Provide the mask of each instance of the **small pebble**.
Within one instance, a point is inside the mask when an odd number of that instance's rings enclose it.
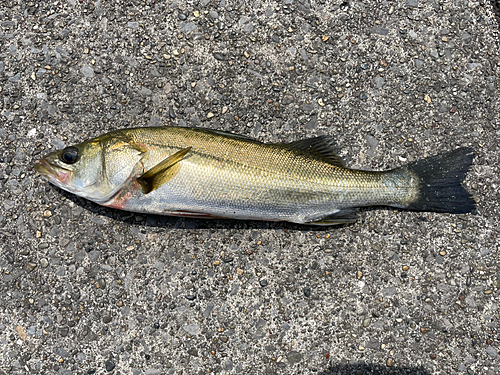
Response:
[[[113,361],[109,360],[105,362],[105,365],[106,371],[110,372],[114,370],[115,366],[115,363]]]
[[[34,263],[31,262],[27,264],[26,269],[26,270],[28,273],[33,271],[36,267],[37,265]]]
[[[265,280],[261,280],[260,283],[261,287],[266,287],[268,284],[269,283]]]
[[[106,283],[105,279],[101,278],[100,278],[97,283],[96,286],[97,288],[104,289],[106,288]]]
[[[288,362],[292,365],[293,365],[300,362],[303,358],[303,355],[300,353],[296,351],[289,351],[287,355]]]
[[[59,333],[62,337],[66,337],[68,335],[69,331],[69,327],[62,327],[59,329]]]
[[[214,53],[213,55],[216,60],[223,61],[225,60],[225,56],[223,54],[219,53]]]
[[[174,110],[172,106],[169,106],[169,116],[171,119],[175,119],[176,117],[175,111]]]

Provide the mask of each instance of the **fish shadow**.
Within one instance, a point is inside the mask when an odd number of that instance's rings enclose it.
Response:
[[[421,367],[403,367],[395,366],[391,367],[361,362],[356,363],[342,364],[333,364],[325,370],[318,372],[318,375],[385,375],[389,374],[408,375],[431,375],[430,372]]]

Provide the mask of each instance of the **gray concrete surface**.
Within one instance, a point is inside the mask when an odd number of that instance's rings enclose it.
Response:
[[[0,159],[0,374],[351,374],[374,373],[425,374],[499,374],[499,158],[498,84],[499,70],[498,27],[489,1],[352,1],[178,1],[1,0],[0,5],[0,88],[1,98]],[[384,169],[462,146],[472,146],[478,153],[465,185],[479,200],[476,215],[454,215],[366,209],[356,224],[335,228],[317,228],[277,223],[190,220],[138,215],[106,209],[52,187],[33,172],[33,162],[44,153],[119,128],[162,124],[205,127],[232,131],[268,141],[289,141],[322,134],[334,135],[345,160],[352,167]]]

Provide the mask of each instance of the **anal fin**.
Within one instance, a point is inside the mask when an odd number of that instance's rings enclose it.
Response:
[[[322,226],[347,224],[352,223],[358,220],[358,209],[343,209],[333,214],[328,215],[319,219],[312,221],[304,223],[305,224]]]

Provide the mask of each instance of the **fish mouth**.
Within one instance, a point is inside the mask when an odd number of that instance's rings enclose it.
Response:
[[[52,166],[44,159],[40,159],[34,166],[34,169],[39,173],[43,175],[43,176],[56,175],[56,173]]]
[[[62,185],[69,175],[70,171],[65,169],[61,167],[54,168],[46,159],[41,159],[34,165],[34,169],[44,177],[51,182],[57,185]]]

